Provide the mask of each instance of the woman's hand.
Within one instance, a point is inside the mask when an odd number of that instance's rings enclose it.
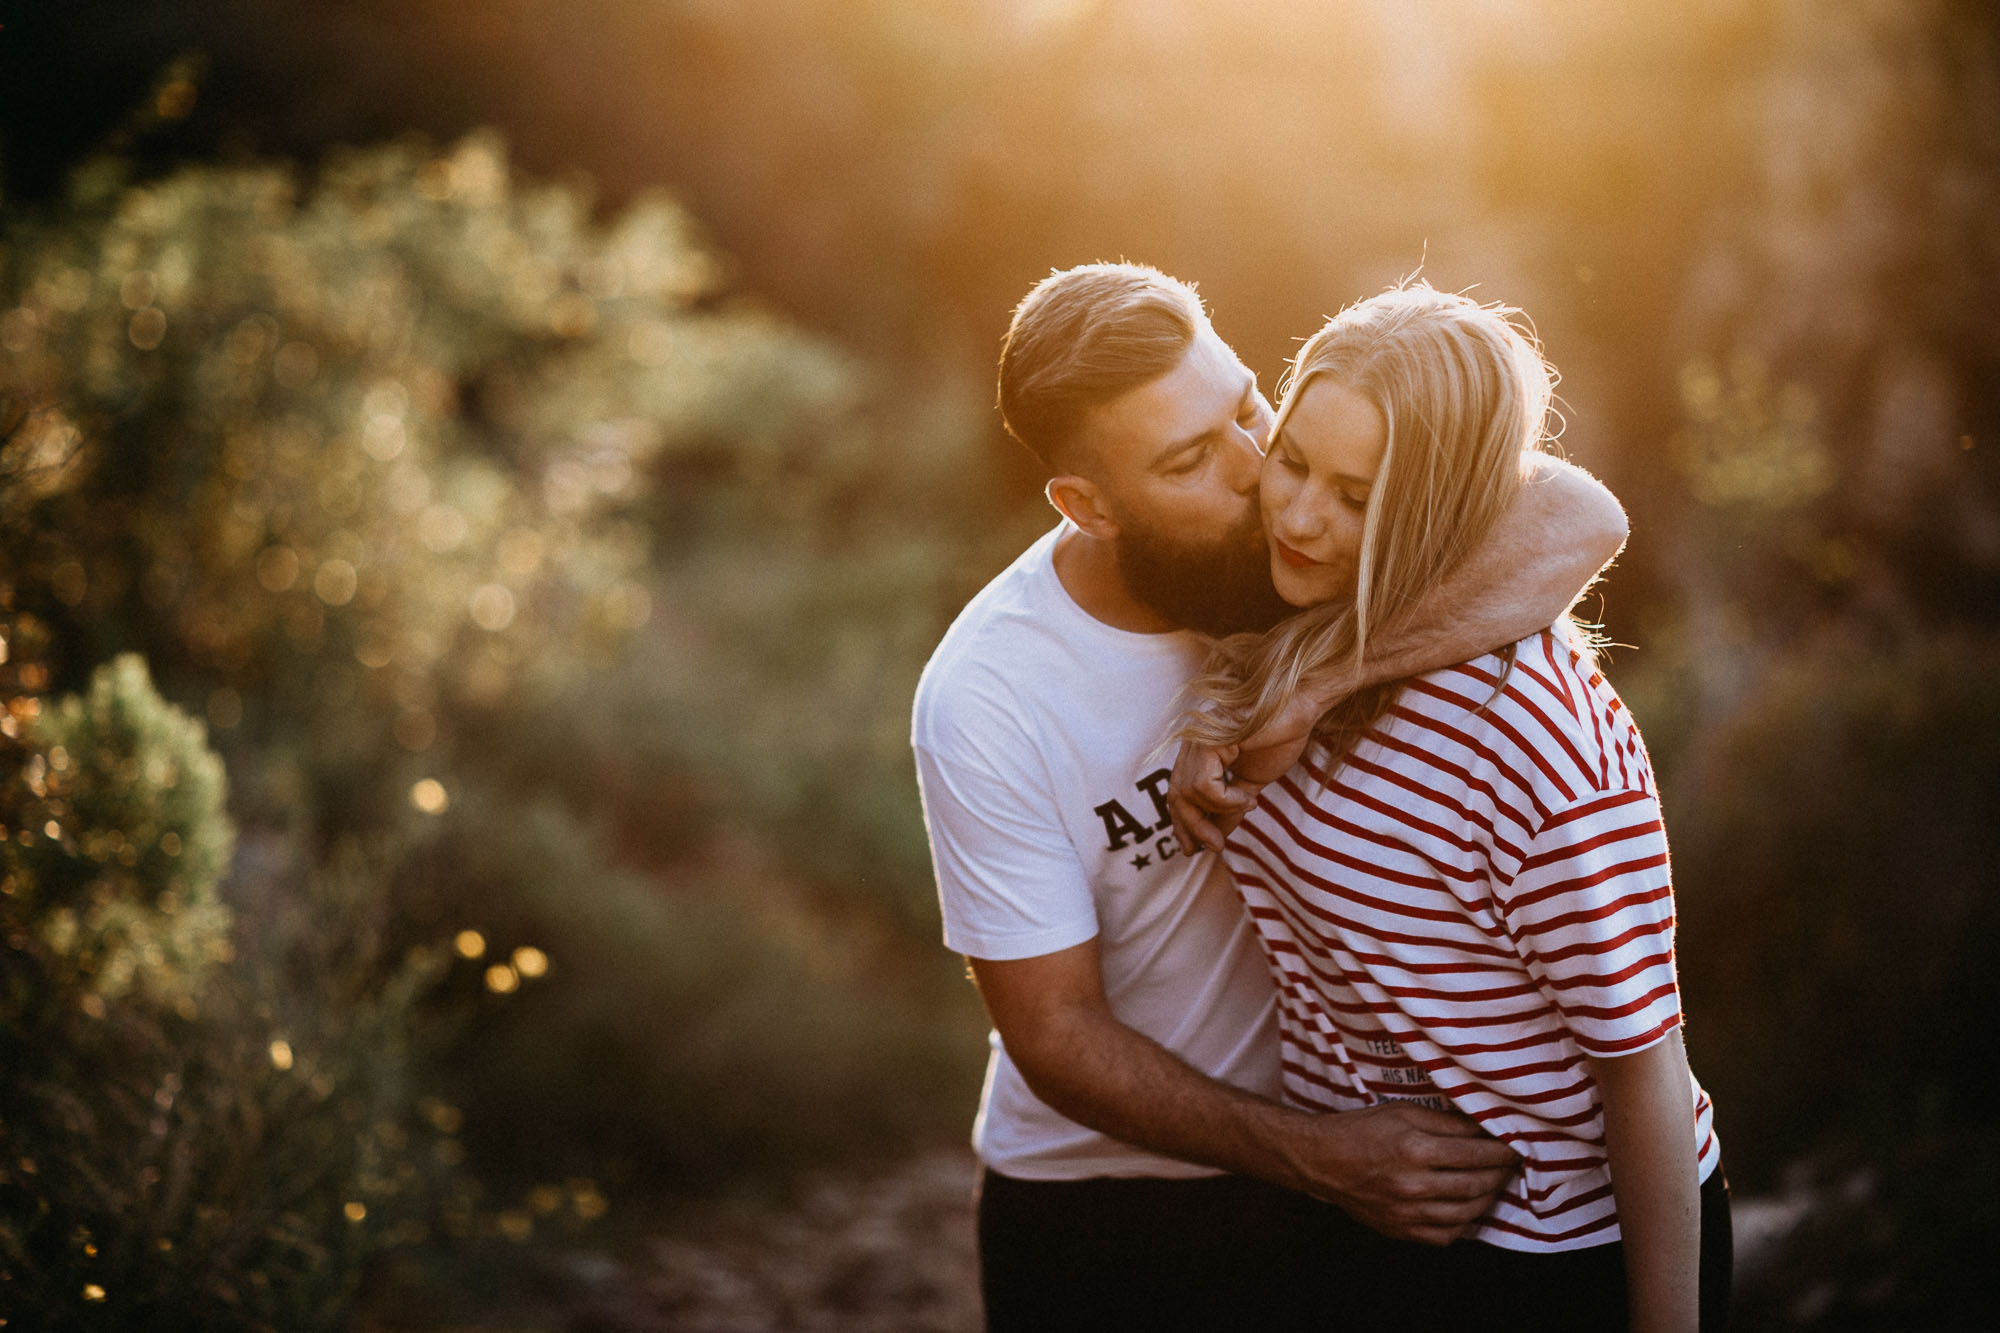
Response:
[[[1257,789],[1233,783],[1230,767],[1241,746],[1210,747],[1189,742],[1183,744],[1173,766],[1167,802],[1180,852],[1189,855],[1202,848],[1219,852],[1223,840],[1254,802]]]
[[[1191,855],[1199,848],[1220,852],[1224,839],[1256,801],[1263,786],[1292,768],[1302,755],[1325,705],[1317,695],[1302,695],[1295,698],[1259,730],[1239,744],[1219,747],[1184,744],[1175,760],[1167,804],[1181,852]]]

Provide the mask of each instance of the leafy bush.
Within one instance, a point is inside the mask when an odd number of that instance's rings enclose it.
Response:
[[[977,1004],[936,943],[905,734],[908,696],[933,636],[990,560],[976,433],[948,402],[881,407],[862,367],[734,297],[682,211],[655,197],[600,223],[579,189],[519,183],[488,136],[441,152],[413,142],[335,155],[308,180],[275,166],[195,167],[134,187],[114,163],[92,167],[60,209],[10,216],[0,236],[0,589],[14,608],[25,694],[79,686],[99,661],[139,651],[171,697],[204,716],[229,772],[237,851],[209,918],[159,884],[123,911],[156,933],[212,922],[210,944],[132,944],[133,974],[180,988],[164,1005],[135,988],[85,1023],[41,973],[20,986],[66,1015],[48,1039],[46,1090],[124,1073],[133,1122],[10,1121],[39,1161],[145,1139],[167,1073],[181,1079],[168,1134],[226,1197],[227,1238],[176,1240],[209,1256],[214,1309],[271,1310],[242,1283],[254,1272],[332,1314],[381,1236],[532,1238],[602,1212],[605,1180],[684,1190],[960,1125],[977,1076]],[[100,784],[105,854],[138,847],[148,810]],[[499,1208],[427,1145],[441,1146],[524,1202]],[[187,830],[179,858],[219,869],[228,849]],[[220,939],[239,961],[195,975],[178,961]],[[272,1217],[303,1239],[289,1257],[257,1248]],[[138,928],[76,908],[76,921],[116,942]],[[49,1222],[23,1252],[54,1263]]]
[[[468,1029],[441,1074],[454,1102],[477,1109],[465,1132],[474,1160],[552,1175],[588,1174],[610,1179],[613,1197],[704,1190],[907,1141],[950,1117],[954,1131],[971,1102],[967,1065],[977,1054],[977,1000],[948,973],[911,967],[894,926],[806,902],[775,859],[747,841],[682,870],[642,875],[615,865],[600,836],[553,799],[512,808],[504,824],[479,807],[494,798],[473,790],[455,802],[437,836],[403,868],[408,896],[426,879],[449,882],[479,922],[479,958],[462,980],[470,992],[488,966],[506,967],[526,949],[540,978],[514,993],[469,1004]]]
[[[415,1006],[439,970],[429,957],[385,958],[371,929],[370,869],[350,859],[281,885],[288,901],[276,919],[232,912],[218,891],[234,832],[223,808],[223,771],[197,723],[158,698],[139,659],[127,655],[95,674],[88,693],[44,709],[32,695],[6,701],[8,779],[0,794],[0,934],[0,1060],[10,1072],[0,1095],[0,1303],[23,1328],[337,1328],[372,1253],[422,1239],[445,1202],[449,1158],[433,1151],[445,1139],[415,1120],[410,1084]]]

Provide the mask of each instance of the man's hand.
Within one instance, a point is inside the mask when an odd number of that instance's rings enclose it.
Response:
[[[1301,1189],[1337,1205],[1370,1228],[1392,1237],[1440,1247],[1458,1238],[1489,1209],[1519,1162],[1513,1151],[1462,1115],[1402,1102],[1391,1102],[1361,1110],[1321,1115],[1293,1146]]]
[[[1435,1245],[1447,1244],[1484,1212],[1515,1166],[1512,1151],[1461,1116],[1400,1102],[1352,1112],[1322,1114],[1281,1106],[1206,1076],[1114,1017],[1103,996],[1097,940],[1052,954],[1012,961],[970,960],[988,1009],[1010,1055],[1036,1095],[1068,1118],[1140,1147],[1195,1163],[1251,1175],[1334,1202],[1360,1221],[1388,1235]]]

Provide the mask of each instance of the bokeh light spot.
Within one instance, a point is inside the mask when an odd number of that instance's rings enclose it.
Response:
[[[150,351],[158,348],[163,341],[167,328],[167,320],[164,312],[155,307],[146,307],[135,312],[128,324],[127,335],[133,346],[142,351]]]
[[[151,305],[157,290],[157,279],[151,271],[142,269],[129,272],[120,284],[121,303],[126,310],[138,311]]]
[[[427,549],[437,554],[449,553],[465,540],[468,530],[468,525],[463,515],[455,508],[449,505],[440,503],[427,506],[418,518],[418,536]]]
[[[78,560],[64,560],[50,574],[50,587],[59,601],[72,608],[80,606],[88,596],[89,578],[84,566]]]
[[[191,113],[196,102],[197,88],[193,81],[183,76],[171,80],[159,88],[154,104],[154,111],[161,119],[170,121],[183,119]]]
[[[413,784],[410,794],[411,803],[419,811],[428,815],[441,815],[449,806],[449,796],[443,784],[434,778],[424,778]]]
[[[343,606],[352,600],[358,586],[358,574],[353,564],[344,559],[334,558],[322,562],[315,574],[313,586],[317,596],[329,606]]]
[[[512,573],[523,576],[532,575],[540,568],[544,555],[545,543],[540,533],[529,527],[517,526],[504,533],[496,545],[496,555],[502,567]]]
[[[488,583],[477,587],[468,599],[468,611],[475,624],[491,633],[506,629],[514,620],[516,608],[512,592],[502,584]]]
[[[264,548],[256,560],[256,576],[261,586],[273,593],[282,593],[295,585],[299,572],[299,560],[296,550],[284,545],[275,545]]]
[[[598,1219],[608,1211],[609,1204],[606,1197],[595,1183],[587,1179],[580,1179],[569,1182],[572,1210],[578,1219],[586,1222]]]

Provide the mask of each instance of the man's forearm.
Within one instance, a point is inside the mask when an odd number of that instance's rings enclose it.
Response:
[[[1336,1113],[1313,1113],[1281,1106],[1204,1075],[1135,1030],[1118,1025],[1069,1035],[1022,1068],[1036,1094],[1068,1118],[1128,1143],[1171,1157],[1265,1180],[1336,1204],[1359,1221],[1386,1235],[1432,1245],[1448,1244],[1484,1213],[1515,1167],[1512,1151],[1461,1116],[1399,1102]]]
[[[1607,488],[1579,468],[1546,455],[1535,456],[1533,472],[1487,538],[1425,598],[1370,640],[1360,679],[1346,683],[1347,690],[1459,663],[1543,629],[1565,613],[1622,547],[1629,529],[1622,507]]]
[[[1513,1153],[1461,1116],[1399,1103],[1334,1114],[1317,1114],[1284,1107],[1206,1075],[1117,1017],[1104,997],[1098,943],[1094,939],[1055,953],[1013,960],[968,960],[1010,1058],[1036,1094],[1057,1112],[1084,1126],[1161,1155],[1251,1176],[1328,1199],[1385,1234],[1445,1244],[1483,1211],[1514,1166]]]
[[[1325,1184],[1308,1179],[1292,1147],[1318,1117],[1277,1104],[1204,1074],[1143,1034],[1116,1022],[1081,1020],[1046,1029],[1035,1051],[1014,1052],[1016,1063],[1038,1097],[1069,1119],[1134,1146],[1180,1160],[1255,1177],[1293,1189],[1318,1193]]]

